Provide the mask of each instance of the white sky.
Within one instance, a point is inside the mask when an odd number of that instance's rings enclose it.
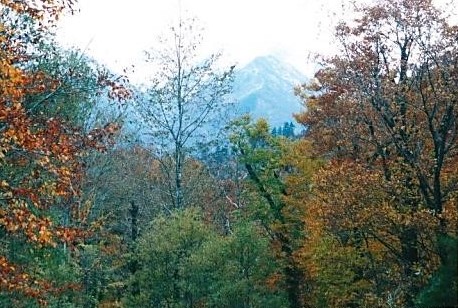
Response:
[[[310,76],[314,68],[313,61],[308,59],[309,54],[333,52],[331,41],[333,27],[337,20],[348,16],[349,0],[78,0],[80,12],[73,16],[65,17],[61,22],[60,40],[66,45],[78,46],[99,61],[118,71],[135,64],[137,72],[133,79],[143,79],[141,69],[144,58],[143,51],[154,47],[160,34],[165,33],[173,20],[178,18],[181,6],[182,15],[197,16],[205,29],[203,47],[209,54],[222,50],[227,62],[245,64],[256,56],[274,54],[282,57]]]
[[[154,48],[158,35],[167,31],[169,24],[179,16],[180,8],[184,15],[197,16],[205,29],[203,48],[210,53],[222,50],[226,59],[231,62],[238,62],[241,66],[257,56],[271,54],[281,56],[306,73],[311,69],[307,62],[307,58],[310,53],[329,50],[330,25],[337,19],[343,0],[180,0],[78,0],[80,12],[73,16],[66,17],[61,21],[60,40],[66,45],[74,45],[82,49],[99,61],[116,69],[133,65],[140,66],[144,58],[143,51]]]

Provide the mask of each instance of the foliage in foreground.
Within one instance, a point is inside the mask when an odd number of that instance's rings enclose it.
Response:
[[[277,286],[265,287],[269,280],[275,279],[276,271],[275,261],[268,249],[268,242],[260,236],[256,226],[248,222],[242,222],[236,226],[230,235],[223,236],[208,227],[199,211],[190,208],[182,211],[176,211],[171,215],[158,217],[153,220],[149,229],[139,238],[135,255],[140,267],[131,279],[129,290],[131,294],[126,301],[126,306],[173,307],[196,307],[200,306],[217,307],[282,307],[284,300],[284,293],[280,291]]]

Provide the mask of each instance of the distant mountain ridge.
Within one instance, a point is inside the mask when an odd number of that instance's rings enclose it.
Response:
[[[256,58],[235,73],[234,91],[233,95],[237,102],[239,113],[250,113],[256,119],[261,117],[266,118],[272,127],[282,126],[286,122],[293,121],[293,114],[303,110],[303,106],[300,99],[294,95],[294,87],[307,81],[307,77],[291,65],[273,56],[264,56]]]

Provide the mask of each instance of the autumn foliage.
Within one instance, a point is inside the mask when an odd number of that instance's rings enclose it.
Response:
[[[155,144],[123,143],[111,148],[112,137],[120,131],[120,125],[108,121],[97,127],[94,115],[78,113],[103,95],[102,106],[108,101],[117,103],[132,98],[123,78],[92,65],[88,59],[71,54],[68,68],[42,49],[46,44],[61,14],[75,10],[72,0],[0,1],[0,305],[15,306],[55,305],[59,306],[130,306],[141,305],[203,307],[424,307],[457,306],[458,158],[458,27],[451,24],[430,0],[383,0],[357,8],[357,19],[337,25],[335,36],[341,48],[335,56],[323,59],[313,81],[296,88],[296,94],[303,99],[306,110],[294,117],[305,128],[303,136],[271,134],[267,120],[252,122],[247,115],[229,124],[230,138],[220,147],[197,153],[192,149],[202,144],[196,139],[207,128],[207,114],[219,111],[219,103],[231,89],[232,68],[221,75],[212,69],[215,56],[197,66],[190,62],[200,40],[192,25],[173,29],[172,54],[150,55],[149,60],[165,60],[147,101],[155,108],[142,110]],[[197,120],[189,115],[203,107]],[[188,47],[180,46],[184,39],[191,41]],[[192,67],[183,74],[182,63]]]
[[[44,114],[35,110],[36,104],[45,105],[49,102],[45,99],[33,99],[43,94],[53,93],[59,88],[61,81],[42,72],[30,69],[33,62],[33,52],[42,37],[46,36],[63,10],[72,10],[73,1],[59,1],[1,1],[2,19],[0,26],[0,160],[0,223],[2,236],[11,241],[25,242],[35,248],[60,247],[70,248],[88,234],[87,226],[83,227],[83,223],[87,214],[80,202],[80,186],[83,170],[81,158],[88,148],[100,147],[101,141],[117,129],[113,124],[84,135],[81,128],[75,127],[58,117],[48,117]],[[56,286],[50,281],[46,281],[29,273],[23,264],[14,264],[9,258],[8,248],[0,248],[0,291],[18,293],[35,298],[44,303],[47,292],[60,292],[64,286]],[[60,213],[66,213],[67,220],[57,219]],[[28,23],[32,24],[30,28],[18,26]]]
[[[321,290],[318,295],[331,306],[366,305],[378,305],[414,306],[418,294],[449,256],[449,251],[442,246],[442,238],[456,237],[457,189],[457,108],[458,62],[457,27],[448,24],[439,11],[427,0],[412,1],[385,1],[359,9],[360,17],[351,24],[342,22],[336,29],[336,37],[341,44],[341,54],[323,60],[323,68],[317,73],[313,82],[296,90],[306,101],[308,111],[297,115],[297,120],[308,129],[306,137],[312,142],[315,155],[326,158],[330,163],[313,177],[315,184],[313,197],[305,223],[319,229],[318,235],[323,245],[335,245],[335,252],[341,252],[349,278],[333,289],[344,293]],[[320,249],[315,239],[309,238],[315,248],[304,247],[303,254],[309,258],[309,269],[317,273],[318,285],[329,286],[337,273],[329,274],[327,262],[335,262],[336,255]],[[444,299],[441,305],[451,304]],[[457,293],[454,285],[451,292]]]

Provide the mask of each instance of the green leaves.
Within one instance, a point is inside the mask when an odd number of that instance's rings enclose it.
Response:
[[[457,271],[458,265],[457,255],[458,247],[458,241],[456,237],[450,236],[439,238],[439,244],[443,250],[447,250],[447,259],[444,260],[438,270],[434,273],[426,286],[419,293],[416,300],[416,304],[420,307],[437,307],[441,306],[446,307],[451,307],[457,304],[458,288],[456,278],[458,275]]]
[[[202,215],[196,210],[192,208],[174,212],[169,216],[160,216],[153,221],[149,230],[139,239],[137,252],[140,269],[132,276],[131,287],[132,295],[125,300],[127,304],[162,306],[167,305],[196,307],[200,305],[207,305],[211,307],[265,307],[278,304],[282,307],[282,293],[275,287],[267,287],[267,279],[276,272],[275,261],[269,250],[267,241],[259,236],[259,232],[255,226],[248,222],[243,222],[235,226],[232,234],[224,236],[218,234],[202,220]]]
[[[259,221],[274,253],[277,261],[281,266],[281,273],[288,296],[290,306],[297,307],[302,307],[306,296],[305,291],[308,283],[304,280],[307,275],[301,266],[301,260],[295,257],[306,233],[303,222],[308,196],[311,185],[311,176],[320,163],[316,160],[309,158],[309,148],[308,143],[301,140],[292,141],[286,138],[272,135],[266,121],[262,119],[252,124],[248,116],[235,120],[231,140],[239,161],[245,168],[247,175],[245,195],[248,201],[246,211],[252,220]]]

